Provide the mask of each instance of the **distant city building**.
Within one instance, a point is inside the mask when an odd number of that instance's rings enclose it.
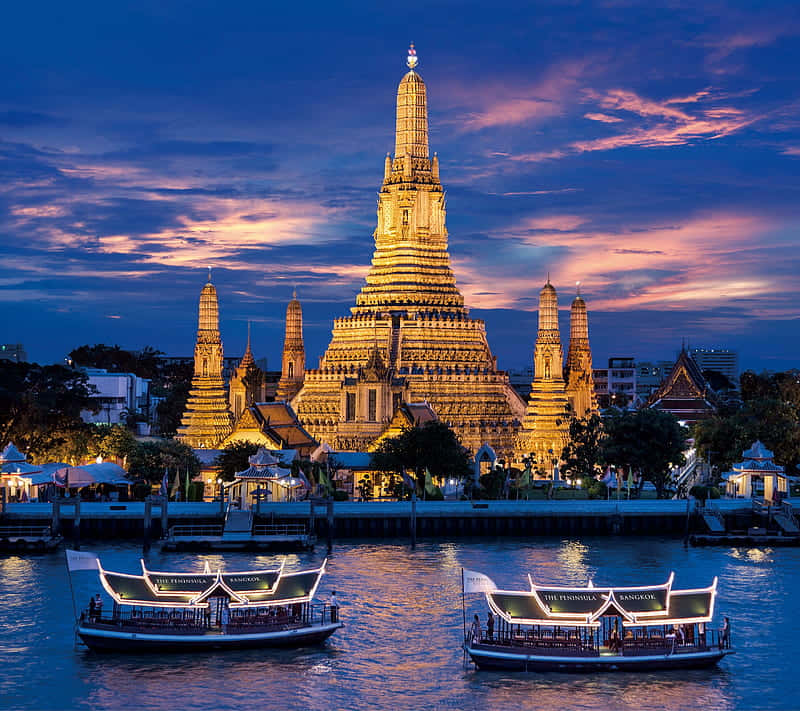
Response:
[[[19,363],[22,362],[27,362],[27,355],[22,344],[18,343],[14,344],[4,344],[0,345],[0,360],[8,360]]]
[[[613,357],[608,359],[608,368],[593,369],[594,384],[600,408],[604,409],[611,406],[626,408],[636,401],[636,366],[635,359],[631,357]]]
[[[689,350],[691,356],[699,366],[701,371],[711,370],[721,373],[731,381],[734,385],[738,385],[739,379],[739,361],[738,352],[726,349],[700,348],[694,347]]]
[[[96,368],[85,368],[89,386],[97,391],[91,398],[98,408],[98,412],[84,411],[80,415],[86,423],[105,424],[125,424],[130,416],[141,420],[140,433],[145,435],[151,418],[152,403],[150,399],[150,380],[139,377],[131,373],[118,373]]]
[[[647,402],[650,397],[670,373],[674,365],[674,361],[664,360],[657,361],[636,361],[636,392],[638,400],[642,404]]]

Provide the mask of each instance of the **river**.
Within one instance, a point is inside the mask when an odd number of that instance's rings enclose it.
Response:
[[[7,709],[161,709],[264,709],[582,709],[791,709],[800,706],[800,675],[795,671],[800,652],[800,636],[796,634],[797,588],[800,584],[800,549],[689,548],[669,539],[604,537],[575,539],[494,539],[421,542],[413,549],[405,543],[348,542],[335,545],[319,593],[324,600],[335,588],[345,626],[323,647],[293,651],[256,650],[190,655],[97,655],[74,643],[71,590],[62,551],[42,557],[0,557],[0,707]],[[502,589],[525,589],[528,572],[539,582],[582,586],[590,578],[597,584],[633,585],[662,583],[674,569],[676,588],[705,587],[719,575],[718,619],[727,613],[731,617],[733,646],[738,650],[713,670],[636,673],[583,674],[479,672],[463,662],[460,568],[488,573]],[[150,570],[201,570],[203,562],[230,570],[271,567],[281,561],[281,555],[243,554],[162,554],[154,549],[146,559]],[[98,553],[106,570],[139,573],[140,548],[130,543],[85,542],[82,549]],[[81,570],[71,575],[77,601],[84,604],[100,587],[95,573]],[[313,552],[287,556],[287,568],[315,567],[325,555],[324,545]],[[467,597],[467,614],[487,612],[481,595]]]

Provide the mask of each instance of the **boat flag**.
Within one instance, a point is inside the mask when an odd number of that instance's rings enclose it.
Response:
[[[66,557],[68,570],[71,572],[79,570],[98,570],[99,558],[93,553],[66,549]]]
[[[465,593],[481,593],[495,591],[497,588],[493,581],[487,576],[481,573],[465,569],[462,569],[463,581],[463,589]]]
[[[179,470],[176,470],[176,474],[170,492],[170,498],[175,499],[180,491],[180,477]]]
[[[188,502],[190,494],[190,480],[191,478],[187,467],[186,473],[185,488],[185,495],[184,500]]]
[[[431,474],[428,468],[426,466],[425,473],[425,484],[424,488],[426,497],[434,496],[436,492],[436,488],[433,482]]]

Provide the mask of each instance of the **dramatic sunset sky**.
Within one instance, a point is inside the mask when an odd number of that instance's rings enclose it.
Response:
[[[588,303],[595,367],[611,355],[672,359],[684,338],[692,345],[739,349],[742,367],[778,369],[798,366],[800,342],[800,3],[687,1],[439,2],[179,2],[140,0],[133,2],[6,2],[0,17],[0,342],[22,342],[33,360],[53,362],[81,343],[117,343],[130,349],[151,345],[174,356],[193,353],[198,295],[211,264],[220,299],[226,355],[241,355],[252,319],[254,354],[279,368],[285,308],[295,284],[304,308],[307,364],[313,368],[327,343],[333,318],[348,313],[371,260],[376,198],[386,152],[393,150],[395,97],[409,41],[415,42],[428,91],[431,149],[438,152],[447,196],[451,256],[458,283],[474,316],[486,319],[490,344],[504,369],[528,366],[535,337],[538,293],[548,272],[559,293],[564,325],[577,280]]]

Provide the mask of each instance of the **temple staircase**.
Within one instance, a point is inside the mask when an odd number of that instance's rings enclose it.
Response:
[[[251,510],[241,510],[229,508],[226,514],[222,537],[223,541],[228,540],[240,540],[244,538],[250,539],[252,532],[253,519]]]
[[[396,361],[399,350],[400,332],[399,322],[398,324],[393,323],[389,358],[389,367],[397,370],[397,365]]]
[[[718,508],[712,505],[707,505],[698,510],[699,511],[706,525],[711,533],[718,534],[724,534],[726,531],[726,527],[724,518]]]
[[[785,534],[796,536],[800,535],[800,527],[797,519],[793,512],[791,505],[787,502],[783,502],[780,508],[776,509],[773,514],[773,520],[780,530]]]

